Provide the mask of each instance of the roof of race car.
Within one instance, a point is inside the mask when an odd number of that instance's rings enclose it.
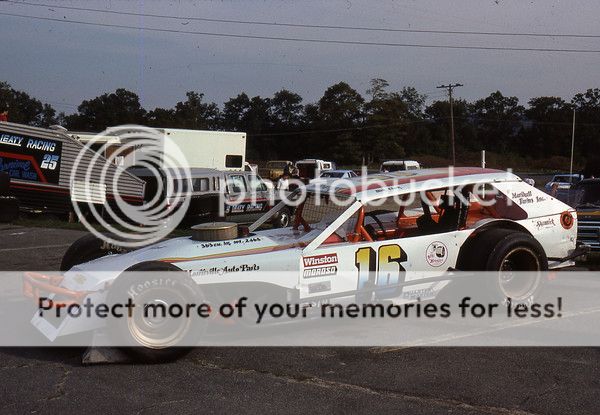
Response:
[[[345,179],[336,186],[335,181],[329,185],[336,187],[336,192],[341,194],[352,195],[359,201],[365,201],[424,190],[430,190],[453,186],[457,186],[474,183],[521,181],[519,177],[506,171],[473,167],[450,168],[437,168],[373,174],[349,179]],[[308,191],[315,190],[317,186],[321,186],[321,192],[328,186],[321,184],[308,185]]]

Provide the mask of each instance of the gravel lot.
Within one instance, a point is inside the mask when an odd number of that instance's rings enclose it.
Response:
[[[176,363],[159,365],[127,364],[82,366],[82,349],[0,349],[0,413],[48,413],[71,411],[96,413],[114,411],[142,413],[217,413],[226,412],[297,413],[322,412],[345,413],[365,412],[485,414],[596,414],[600,412],[600,348],[424,348],[420,347],[390,350],[343,348],[200,348]],[[65,229],[31,228],[2,225],[0,229],[0,270],[33,270],[56,269],[67,246],[84,233]]]

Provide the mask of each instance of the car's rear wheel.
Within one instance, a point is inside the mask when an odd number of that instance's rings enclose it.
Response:
[[[172,264],[155,261],[141,263],[128,269],[132,273],[121,275],[110,288],[107,300],[109,305],[133,303],[131,315],[111,320],[108,329],[111,340],[126,353],[136,360],[152,363],[174,360],[188,353],[193,345],[198,343],[206,325],[192,312],[189,317],[185,315],[165,314],[159,310],[170,310],[173,305],[179,305],[185,310],[188,305],[204,302],[202,294],[190,277]]]
[[[61,262],[60,271],[68,271],[74,266],[100,258],[104,256],[124,252],[119,248],[110,246],[95,235],[90,233],[74,241],[65,253]]]
[[[482,283],[476,283],[475,286],[491,296],[491,299],[498,301],[506,301],[509,297],[513,303],[530,303],[538,296],[542,287],[542,272],[548,269],[548,261],[543,248],[535,238],[525,232],[507,229],[490,229],[478,235],[463,248],[467,251],[462,254],[462,264],[461,269],[471,271],[492,271],[489,275],[492,279],[486,278]]]

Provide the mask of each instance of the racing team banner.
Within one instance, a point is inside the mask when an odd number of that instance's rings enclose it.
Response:
[[[509,278],[544,282],[539,297],[521,302],[498,298],[489,289],[497,273],[456,273],[441,277],[423,273],[418,280],[383,286],[371,285],[343,296],[327,297],[325,282],[348,277],[342,273],[299,279],[296,272],[258,275],[260,280],[295,278],[306,291],[313,287],[323,288],[323,294],[305,300],[266,289],[264,285],[240,284],[202,285],[212,275],[183,272],[127,272],[108,285],[116,276],[111,272],[71,272],[70,283],[58,273],[0,272],[3,283],[0,289],[0,346],[144,346],[159,348],[175,346],[365,346],[386,350],[420,346],[600,346],[600,280],[595,272],[529,273],[511,273]],[[214,276],[223,279],[230,273],[243,273],[248,271],[231,268]]]
[[[56,140],[44,139],[21,135],[4,133],[0,133],[0,171],[7,172],[12,179],[55,184],[59,182],[62,148],[62,143]]]

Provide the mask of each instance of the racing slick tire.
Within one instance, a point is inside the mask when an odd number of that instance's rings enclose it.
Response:
[[[287,207],[283,207],[273,219],[272,223],[275,228],[284,228],[289,226],[291,222],[292,216],[290,209]]]
[[[200,304],[206,301],[196,283],[180,269],[172,264],[156,261],[147,261],[131,267],[125,271],[135,271],[135,274],[123,275],[115,280],[110,289],[107,298],[108,305],[134,303],[131,315],[112,320],[108,327],[108,333],[112,341],[128,355],[135,360],[147,363],[155,363],[173,361],[187,354],[200,340],[206,326],[206,319],[181,317],[169,320],[146,312],[149,304],[161,304],[168,308],[175,303],[185,307],[189,304]],[[157,278],[156,272],[174,275]],[[149,275],[143,275],[148,271],[154,272]]]
[[[18,201],[15,197],[5,196],[0,196],[0,223],[10,223],[19,218],[19,205]]]
[[[535,238],[522,231],[507,229],[490,229],[478,235],[464,247],[465,251],[461,269],[468,271],[499,271],[491,280],[487,279],[474,284],[488,295],[490,300],[503,302],[509,297],[512,303],[529,303],[539,296],[542,285],[542,272],[548,270],[548,260],[543,248]],[[519,271],[530,271],[525,275],[514,275]]]
[[[91,261],[98,258],[111,254],[112,252],[103,248],[104,242],[94,234],[89,233],[72,243],[65,253],[61,262],[60,271],[67,271],[76,265]]]

